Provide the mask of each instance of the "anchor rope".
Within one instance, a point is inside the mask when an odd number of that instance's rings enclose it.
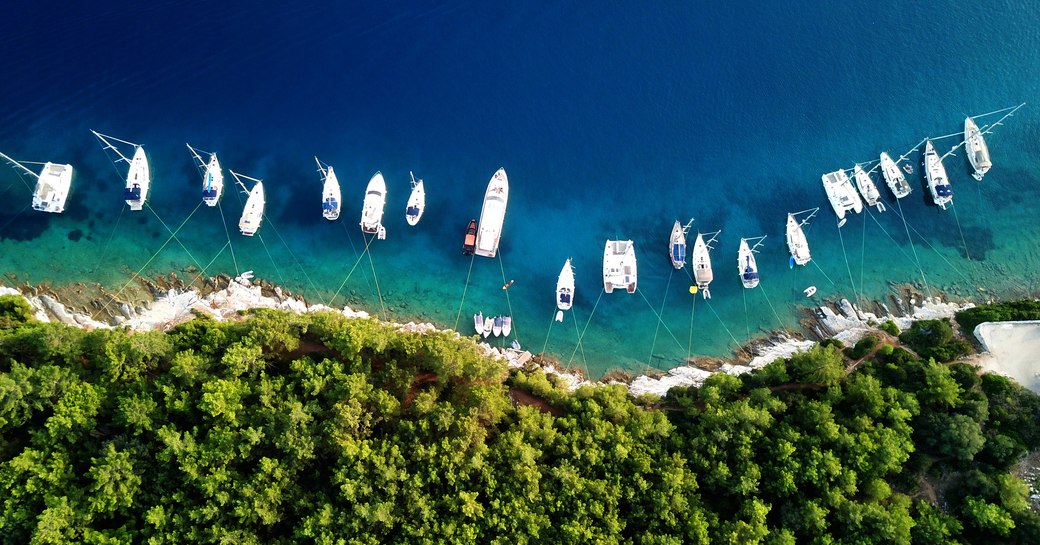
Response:
[[[658,320],[653,340],[647,362],[647,370],[649,370],[657,340],[661,325],[661,320]],[[664,307],[666,303],[670,283],[675,271],[674,266],[669,275],[668,278],[662,299],[661,311],[663,314]]]
[[[745,319],[745,323],[748,342],[751,338],[750,325],[747,306],[747,296],[746,298],[747,289],[743,289],[741,292],[742,294],[744,311]]]
[[[543,343],[543,347],[540,353],[544,353],[547,347],[548,337],[549,339],[555,318],[556,310],[554,310],[551,315],[544,342]],[[575,321],[575,327],[577,332],[576,319]]]
[[[584,364],[584,369],[587,378],[589,376],[588,365],[583,345],[579,338],[578,346],[582,355],[582,359]],[[576,334],[580,335],[578,329],[577,320],[572,320],[574,325]]]
[[[758,289],[761,293],[765,299],[768,305],[777,319],[780,326],[789,337],[791,336],[790,331],[788,331],[783,321],[775,309],[770,300],[762,284],[760,282]]]
[[[101,263],[103,263],[105,255],[106,255],[110,244],[114,236],[118,229],[119,224],[122,216],[127,207],[125,205],[120,207],[120,212],[118,216],[114,226],[102,250],[101,256],[99,257],[97,265],[100,266]]]
[[[233,261],[235,268],[236,273],[236,277],[240,276],[241,274],[237,261],[237,259],[234,253],[233,246],[227,225],[225,217],[222,210],[222,204],[218,202],[217,206],[221,216],[222,222],[225,232],[227,239],[227,244],[230,250]]]
[[[813,259],[810,261],[824,276],[835,288],[839,287],[819,265],[815,259]]]
[[[860,279],[859,285],[861,290],[857,296],[859,299],[863,299],[862,294],[864,290],[864,284],[865,254],[866,228],[867,225],[865,219],[863,222],[861,245],[861,256]],[[866,212],[873,217],[868,206]]]
[[[217,253],[206,266],[206,268],[198,273],[192,281],[192,285],[199,280],[212,265],[225,249],[229,247],[230,242],[226,242],[225,244]]]
[[[2,227],[0,227],[0,233],[8,226],[12,223],[23,213],[29,208],[31,207],[31,203],[26,205],[18,212],[13,215],[10,220],[4,223]]]
[[[475,259],[475,255],[471,255],[471,259],[468,273],[467,274],[464,290],[460,303],[459,308],[456,319],[453,329],[458,330],[458,325],[461,315],[464,303],[468,289]]]
[[[947,258],[940,252],[912,225],[904,218],[905,225],[917,235],[921,240],[923,242],[945,262],[950,269],[962,277],[966,282],[971,283],[971,279],[967,276]]]
[[[371,240],[367,240],[366,245],[361,255],[356,259],[355,263],[350,270],[341,283],[339,287],[331,299],[330,298],[329,306],[333,306],[334,301],[339,295],[341,291],[360,262],[368,251]]]
[[[276,228],[275,224],[269,217],[265,215],[265,218],[267,218],[268,224],[285,247],[292,257],[297,266],[301,271],[322,304],[325,304],[325,301],[317,287],[296,255],[289,246]]]
[[[504,272],[503,253],[500,248],[497,255],[500,266],[501,276],[502,274],[503,287],[505,287],[507,283],[506,277]],[[509,294],[509,288],[503,290],[505,293],[510,318],[512,319],[513,311]],[[512,330],[511,332],[516,340],[519,342],[519,338],[518,329],[515,323],[511,325]]]
[[[178,245],[185,251],[198,268],[202,268],[201,264],[181,241],[176,235],[201,206],[202,202],[200,200],[195,208],[181,224],[176,231],[172,230],[158,214],[150,204],[145,203],[145,207],[158,219],[163,226],[171,235],[173,239],[177,241]]]
[[[382,313],[385,321],[388,321],[386,310],[378,281],[378,278],[375,269],[371,251],[365,251],[368,255],[375,285]],[[372,234],[373,239],[379,235]]]
[[[688,338],[687,363],[692,357],[692,343],[694,327],[694,320],[697,298],[695,295],[692,299],[691,308],[690,321],[689,340]]]
[[[751,356],[750,352],[737,340],[728,327],[725,322],[713,307],[710,300],[705,300],[707,305],[716,317],[727,334],[737,347],[737,351],[741,351]]]
[[[595,303],[592,311],[584,327],[579,335],[577,343],[572,353],[568,362],[568,365],[570,365],[570,361],[573,361],[574,356],[578,349],[587,330],[598,307],[598,305],[602,298],[605,292],[601,290],[600,294]]]
[[[657,311],[649,301],[642,293],[642,290],[636,290],[641,296],[641,297],[651,310],[658,319],[658,326],[659,328],[663,325],[665,330],[673,339],[681,350],[682,346],[681,344],[671,331],[669,327],[663,324],[663,320],[662,316]]]
[[[260,241],[266,252],[279,278],[279,283],[284,286],[285,283],[284,278],[266,243],[261,235],[257,232],[256,236]]]
[[[852,274],[850,265],[844,243],[843,238],[842,232],[840,227],[838,227],[839,238],[841,245],[843,256],[849,276],[851,286],[853,291],[856,295],[858,301],[860,297]],[[815,259],[813,262],[815,263]]]
[[[925,292],[930,296],[930,290],[928,286],[927,279],[918,255],[905,218],[902,213],[900,200],[897,199],[898,214],[902,221],[914,256],[912,261],[916,264],[922,277],[922,281],[925,288]],[[871,217],[878,226],[889,238],[893,242],[895,247],[909,260],[911,259],[899,245],[895,239],[880,223],[871,213]]]

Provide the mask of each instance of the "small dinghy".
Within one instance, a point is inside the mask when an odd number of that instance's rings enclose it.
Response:
[[[464,238],[463,253],[465,255],[473,255],[475,250],[477,227],[477,223],[475,219],[470,219]]]
[[[803,290],[804,294],[805,293],[806,297],[810,297],[814,295],[817,291],[817,290],[816,286],[810,286]]]
[[[484,329],[484,320],[482,312],[478,312],[478,313],[474,315],[474,324],[475,330],[478,335],[483,335]]]
[[[503,320],[501,316],[496,316],[493,321],[493,325],[492,328],[493,334],[497,337],[501,335],[502,331]]]
[[[508,337],[511,332],[511,316],[506,316],[502,318],[502,336]]]
[[[425,206],[425,193],[423,179],[416,180],[413,173],[410,171],[412,190],[406,208],[406,220],[409,225],[414,226],[419,222],[423,214]]]
[[[489,337],[493,331],[494,321],[492,317],[486,317],[484,321],[483,333],[482,333],[485,338]]]

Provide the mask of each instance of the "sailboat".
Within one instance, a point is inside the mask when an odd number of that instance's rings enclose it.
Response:
[[[150,186],[150,170],[148,161],[142,146],[134,143],[98,133],[97,131],[91,131],[103,145],[104,150],[112,149],[120,158],[115,162],[126,161],[129,165],[125,182],[124,199],[132,211],[141,211],[146,203]],[[113,141],[133,146],[135,150],[132,158],[128,158],[112,143]]]
[[[363,232],[373,234],[377,234],[377,238],[381,240],[385,239],[386,233],[385,227],[381,223],[384,210],[387,190],[384,178],[380,172],[376,172],[368,184],[366,189],[366,193],[363,204],[362,216],[360,224]]]
[[[838,226],[843,226],[847,221],[845,217],[847,211],[853,211],[859,214],[862,210],[862,202],[860,198],[844,170],[839,170],[825,174],[821,177],[825,191],[832,206],[839,219]]]
[[[711,298],[709,286],[713,279],[713,274],[710,256],[711,243],[715,241],[719,231],[708,234],[710,238],[707,242],[704,239],[704,234],[698,233],[695,243],[691,260],[694,270],[694,277],[697,288],[702,294],[705,300]]]
[[[341,211],[341,189],[336,175],[332,166],[324,164],[316,157],[314,157],[323,181],[322,198],[322,215],[326,220],[333,221],[339,218]]]
[[[868,206],[875,206],[880,213],[886,210],[885,206],[880,200],[880,193],[875,184],[866,171],[857,163],[854,167],[854,177],[858,188]]]
[[[70,190],[73,168],[70,164],[61,165],[49,162],[44,163],[39,173],[34,172],[20,162],[15,160],[0,152],[0,156],[4,159],[37,179],[37,183],[33,193],[32,206],[34,210],[51,213],[62,213]]]
[[[798,265],[803,266],[809,263],[811,256],[808,243],[802,227],[818,212],[818,208],[793,213],[789,213],[787,217],[786,234],[787,242],[791,256],[791,266]],[[810,212],[809,215],[799,222],[795,217],[806,212]]]
[[[964,124],[965,134],[965,148],[970,163],[974,170],[973,176],[977,181],[981,181],[992,165],[988,148],[982,133],[971,117],[966,117]]]
[[[673,267],[677,270],[681,269],[685,266],[687,244],[686,243],[686,232],[693,221],[692,219],[685,226],[681,225],[677,219],[674,225],[669,240],[669,253]]]
[[[239,223],[239,228],[242,234],[246,236],[253,236],[259,229],[264,216],[265,202],[265,194],[262,180],[240,174],[230,171],[237,183],[248,196]],[[251,180],[254,184],[251,190],[247,188],[242,179]]]
[[[887,184],[894,196],[898,199],[905,197],[911,193],[912,189],[901,170],[886,152],[880,153],[880,163],[883,176]]]
[[[637,286],[637,261],[634,249],[634,243],[630,240],[606,240],[603,263],[603,271],[604,291],[609,294],[617,287],[623,288],[630,293],[635,293]]]
[[[482,313],[481,311],[474,315],[474,326],[477,334],[482,335],[484,331],[484,319]]]
[[[765,238],[765,236],[760,237],[746,238],[741,239],[738,251],[738,273],[740,277],[744,288],[753,288],[758,286],[760,281],[755,255],[755,251]],[[748,240],[757,241],[753,247],[748,244]]]
[[[926,144],[924,158],[925,174],[934,203],[945,210],[947,206],[952,200],[952,187],[949,182],[942,162],[930,140],[926,140]]]
[[[558,278],[556,289],[556,300],[558,310],[554,318],[558,322],[563,322],[563,312],[572,308],[575,285],[573,269],[571,259],[567,258]]]
[[[419,222],[424,212],[425,204],[425,193],[423,179],[416,180],[413,173],[410,171],[412,190],[406,206],[406,220],[409,225],[414,226]]]
[[[479,228],[476,239],[475,255],[494,258],[497,254],[507,206],[509,189],[507,176],[504,168],[500,168],[494,174],[490,180],[487,187],[480,217]]]
[[[186,144],[196,163],[196,165],[202,173],[202,198],[204,203],[208,206],[212,207],[218,204],[222,196],[224,185],[224,177],[216,153],[209,153],[209,159],[208,161],[203,158],[199,150],[193,148],[190,144]]]

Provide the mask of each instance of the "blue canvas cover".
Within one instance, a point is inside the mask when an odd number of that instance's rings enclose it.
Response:
[[[141,199],[141,189],[140,185],[135,184],[132,188],[124,188],[124,200],[133,201],[137,201]]]

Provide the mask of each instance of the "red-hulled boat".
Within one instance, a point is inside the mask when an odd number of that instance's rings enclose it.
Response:
[[[477,227],[477,223],[475,219],[471,219],[468,225],[464,239],[463,252],[466,255],[472,255],[475,251]]]

